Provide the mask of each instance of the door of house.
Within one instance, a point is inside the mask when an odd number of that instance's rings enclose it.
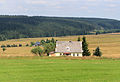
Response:
[[[62,55],[70,56],[72,54],[70,53],[65,53]]]

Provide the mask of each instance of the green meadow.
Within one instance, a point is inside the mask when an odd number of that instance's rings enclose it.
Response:
[[[120,60],[118,59],[81,59],[69,58],[65,57],[65,58],[60,57],[56,58],[44,57],[14,57],[12,58],[0,58],[0,82],[120,82]]]

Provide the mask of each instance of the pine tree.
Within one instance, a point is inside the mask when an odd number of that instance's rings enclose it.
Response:
[[[50,43],[50,40],[46,39],[46,43]]]
[[[77,41],[80,41],[80,37],[79,36]]]
[[[5,48],[1,49],[3,50],[3,52],[7,49]]]
[[[53,37],[51,40],[52,43],[55,43],[55,41]]]
[[[101,52],[99,47],[98,47],[94,50],[96,51],[92,54],[95,56],[97,56],[101,57],[102,56],[102,52]]]
[[[88,45],[86,41],[86,37],[81,38],[83,39],[82,46],[83,52],[83,56],[90,56],[91,54],[88,48]]]

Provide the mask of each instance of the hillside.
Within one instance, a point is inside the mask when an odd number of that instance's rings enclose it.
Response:
[[[25,38],[42,37],[47,37],[60,36],[73,35],[77,35],[90,34],[92,32],[104,33],[109,32],[119,32],[120,30],[120,21],[115,20],[111,19],[107,19],[93,18],[76,18],[58,17],[50,17],[34,16],[30,17],[32,16],[0,16],[0,40],[12,39]]]
[[[81,37],[81,40],[83,36],[85,36],[87,38],[88,46],[90,50],[91,54],[93,54],[93,50],[97,49],[95,48],[99,46],[101,50],[103,55],[102,56],[102,57],[115,58],[120,58],[120,33],[111,33],[113,34],[108,34],[92,35],[87,35],[73,36],[58,37],[54,37],[55,40],[62,41],[77,41],[78,37]],[[15,44],[17,45],[22,44],[22,47],[6,47],[6,51],[4,53],[1,47],[0,50],[0,56],[33,56],[35,55],[31,53],[31,49],[35,48],[33,47],[26,47],[26,44],[29,44],[29,46],[31,42],[37,42],[43,40],[50,39],[53,37],[42,37],[38,38],[27,38],[17,39],[13,39],[5,41],[1,41],[0,43],[0,47],[2,45],[8,46],[6,45],[11,45]]]

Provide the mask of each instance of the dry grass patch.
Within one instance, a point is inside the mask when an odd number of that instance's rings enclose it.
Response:
[[[88,38],[87,39],[89,46],[89,48],[92,54],[93,52],[93,50],[98,46],[100,46],[101,51],[102,50],[104,58],[105,57],[115,57],[119,58],[120,56],[120,35],[112,34],[102,34],[100,35],[84,35]],[[5,44],[3,45],[11,44],[9,45],[16,44],[22,44],[24,47],[11,48],[7,48],[7,49],[4,54],[2,51],[2,49],[0,49],[0,55],[9,56],[33,56],[33,54],[29,51],[33,48],[31,47],[25,47],[25,46],[26,44],[30,44],[30,42],[34,42],[39,41],[43,39],[44,39],[44,40],[48,38],[49,39],[53,38],[51,37],[44,37],[40,38],[29,38],[17,39],[5,41],[1,41],[0,44],[0,45]],[[78,36],[67,36],[63,37],[54,37],[54,39],[61,41],[77,41]],[[80,37],[82,38],[82,34]]]

